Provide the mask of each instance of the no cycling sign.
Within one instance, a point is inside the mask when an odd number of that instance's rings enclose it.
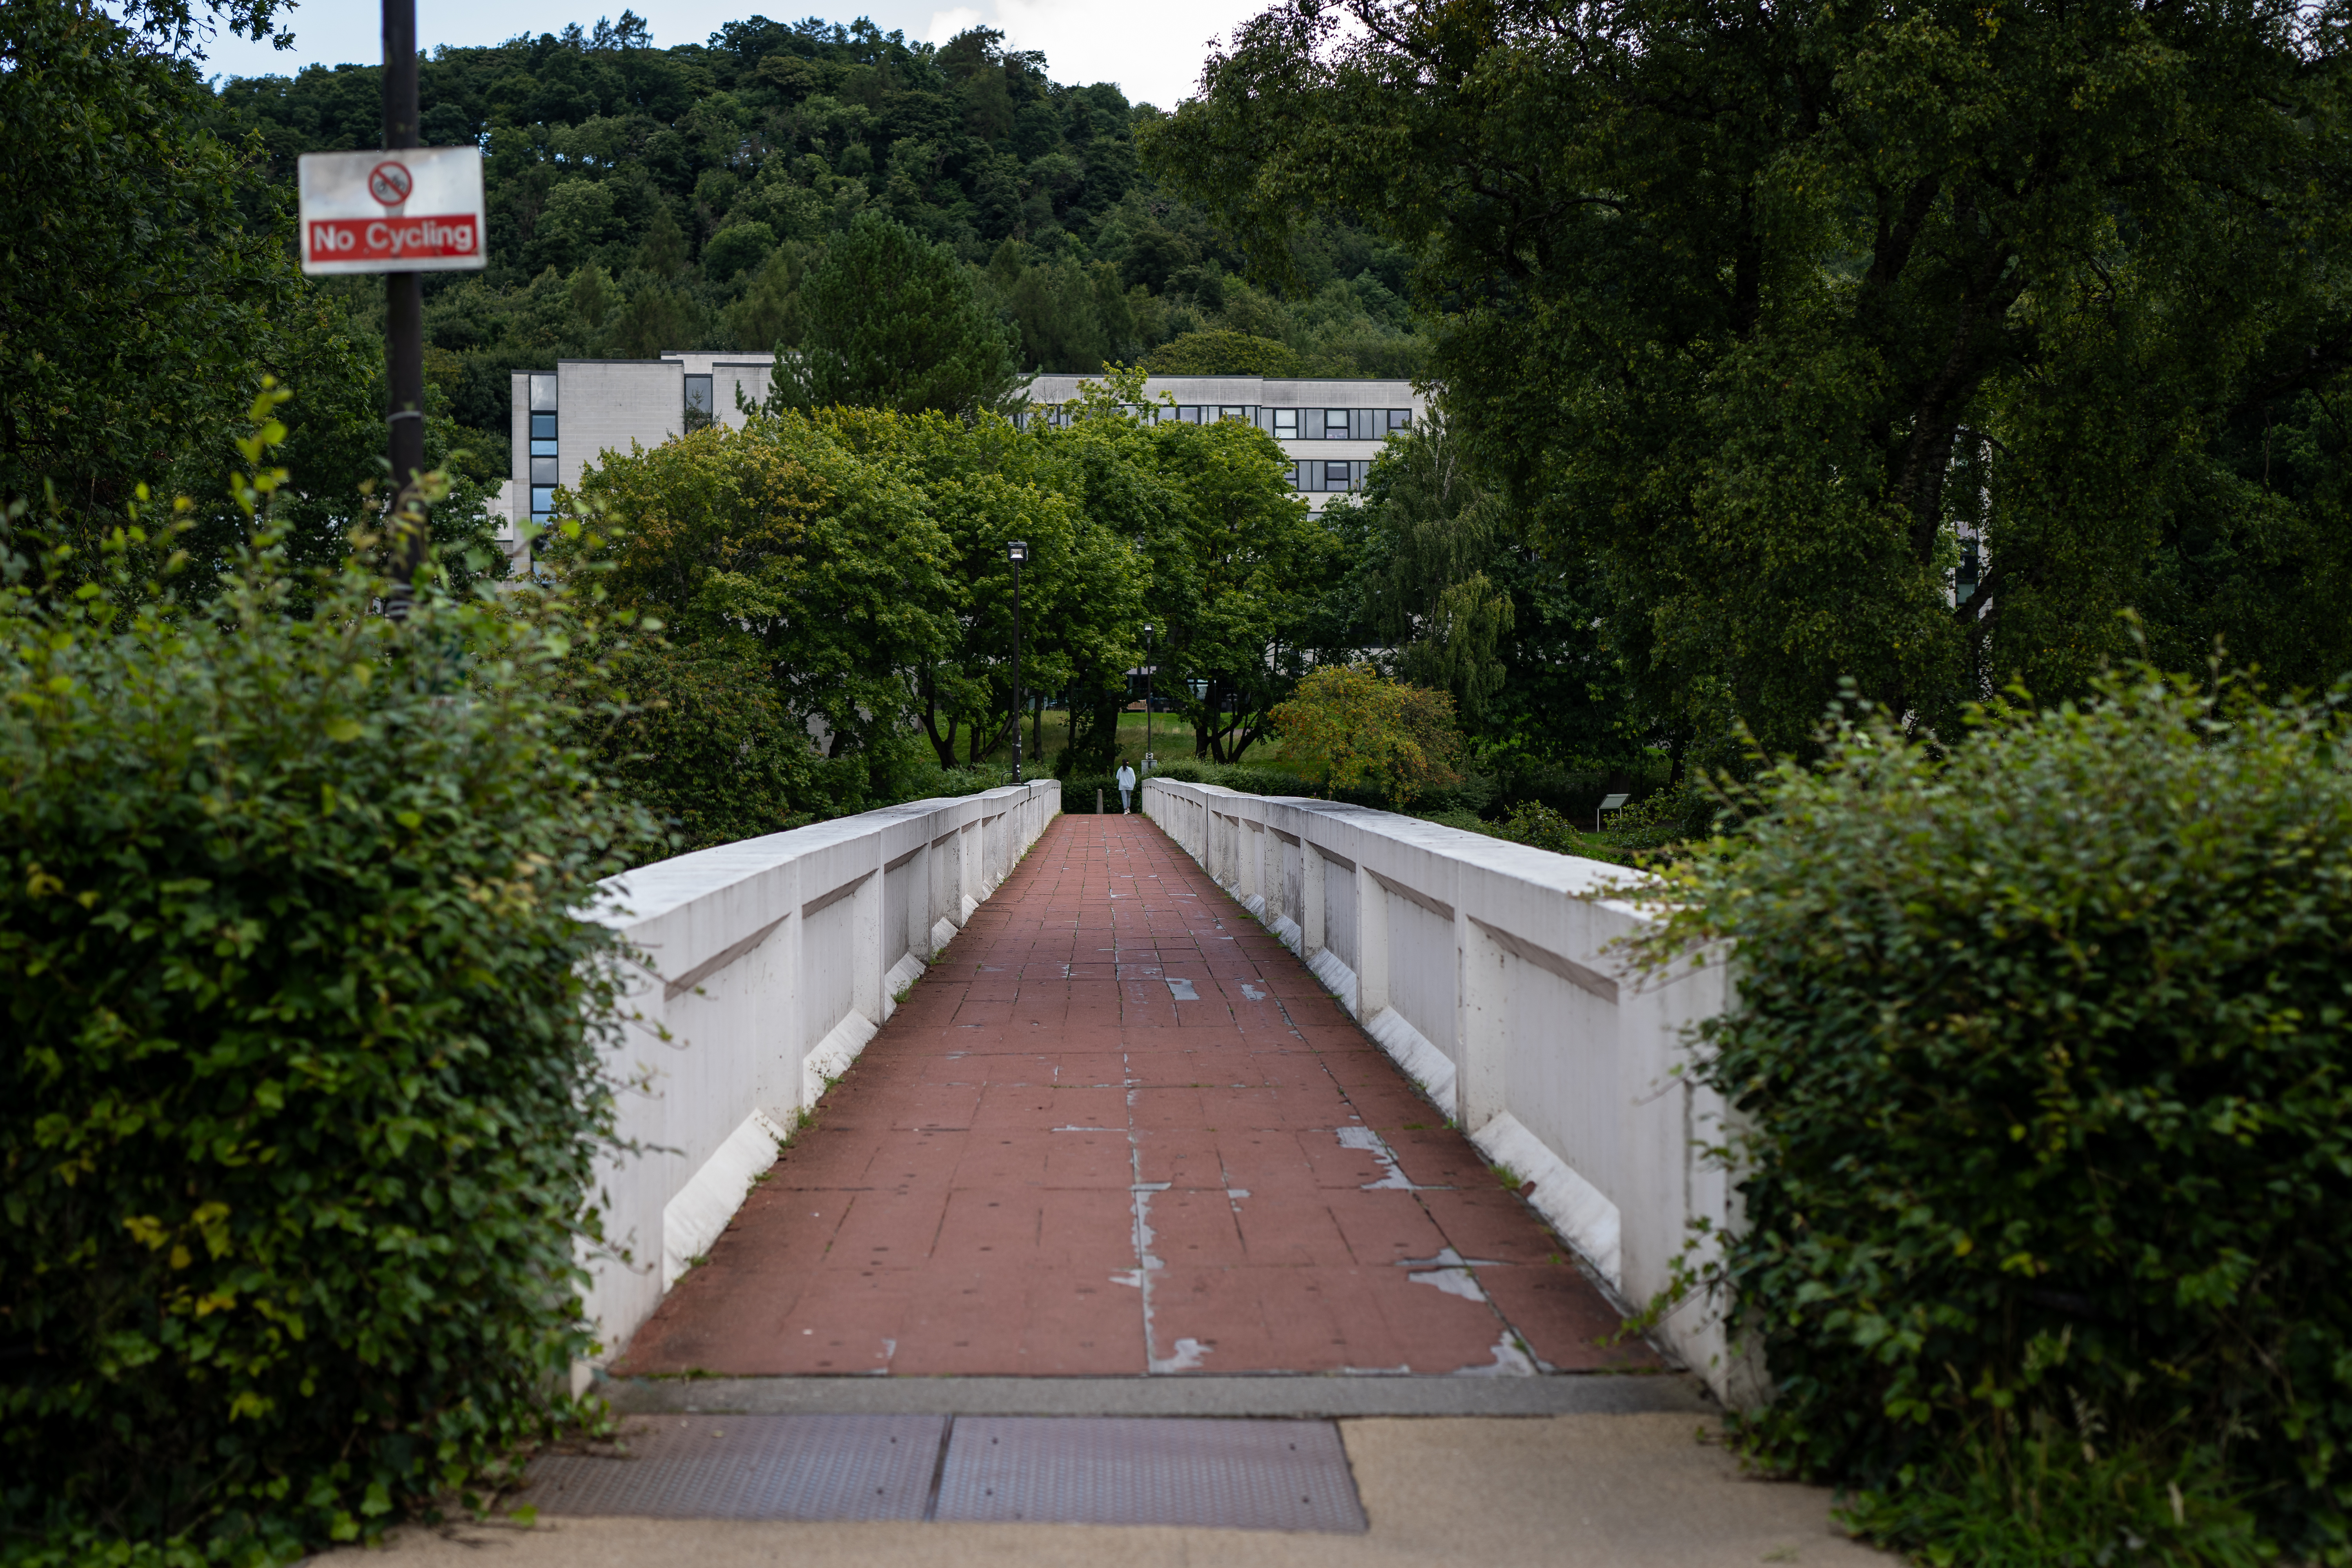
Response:
[[[299,163],[302,270],[311,275],[478,269],[486,266],[483,182],[480,152],[475,147],[404,149],[302,154]]]

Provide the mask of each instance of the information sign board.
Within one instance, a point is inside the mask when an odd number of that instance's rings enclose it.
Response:
[[[479,149],[468,146],[302,154],[299,160],[300,217],[303,272],[312,275],[478,269],[486,266],[484,186]]]

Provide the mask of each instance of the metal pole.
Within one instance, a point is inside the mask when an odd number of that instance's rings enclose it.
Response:
[[[1014,717],[1013,732],[1014,746],[1013,783],[1023,783],[1023,762],[1021,659],[1020,585],[1020,563],[1016,559],[1013,563],[1013,688]]]
[[[424,564],[425,512],[420,500],[403,504],[403,495],[424,468],[424,391],[420,276],[413,272],[386,273],[386,332],[390,483],[387,510],[393,584],[386,613],[404,617],[415,572]],[[382,0],[383,58],[383,145],[387,151],[418,146],[419,95],[415,0]]]
[[[1151,628],[1146,626],[1147,655],[1145,670],[1147,680],[1147,695],[1146,707],[1147,731],[1143,773],[1148,776],[1150,768],[1153,700],[1153,668]]]

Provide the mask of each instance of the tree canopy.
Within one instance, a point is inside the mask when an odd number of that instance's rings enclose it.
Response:
[[[2137,610],[2163,664],[2195,666],[2218,635],[2279,681],[2315,686],[2352,665],[2344,403],[2352,396],[2342,51],[2334,26],[2275,0],[2222,7],[2142,4],[1730,7],[1667,0],[1444,8],[1351,0],[1266,11],[1210,62],[1206,95],[1146,132],[1147,164],[1229,223],[1262,273],[1277,277],[1307,216],[1347,210],[1420,258],[1419,296],[1441,315],[1432,364],[1460,431],[1549,554],[1598,567],[1611,647],[1660,723],[1722,742],[1737,716],[1775,747],[1801,747],[1842,679],[1914,721],[1949,722],[1962,704],[2013,679],[2052,695],[2079,689],[2126,646],[2121,610]]]
[[[947,541],[921,494],[895,466],[861,455],[824,424],[789,414],[755,418],[740,430],[716,425],[646,450],[610,456],[581,481],[577,504],[614,528],[582,540],[575,551],[606,563],[605,588],[622,605],[657,615],[674,637],[689,643],[753,645],[793,728],[830,732],[832,746],[867,743],[898,729],[908,703],[904,671],[940,654],[948,645]]]
[[[932,410],[965,416],[1003,407],[1016,390],[1011,342],[970,275],[946,246],[930,244],[894,220],[867,211],[826,252],[804,290],[808,323],[800,346],[778,365],[775,397],[782,406],[858,406],[911,412]]]
[[[1141,372],[1127,372],[1083,386],[1057,426],[1040,425],[1040,439],[1066,449],[1085,512],[1133,543],[1150,568],[1145,606],[1156,637],[1147,653],[1157,671],[1154,694],[1172,701],[1194,731],[1196,753],[1221,763],[1235,762],[1269,731],[1269,713],[1317,653],[1312,611],[1338,563],[1337,537],[1289,487],[1290,460],[1269,434],[1237,420],[1183,423],[1143,415]]]
[[[273,0],[243,0],[213,9],[163,2],[128,8],[132,26],[65,0],[32,0],[0,11],[0,164],[16,173],[0,186],[0,509],[21,503],[26,521],[77,553],[57,582],[69,587],[100,560],[100,541],[131,519],[143,484],[167,503],[174,492],[197,499],[173,541],[190,564],[173,578],[182,594],[209,595],[246,542],[246,521],[221,496],[247,406],[267,377],[297,394],[276,416],[289,429],[280,455],[299,479],[272,518],[292,556],[318,565],[340,561],[365,507],[361,488],[378,476],[383,440],[381,351],[350,322],[342,302],[303,279],[292,258],[293,195],[256,137],[226,125],[191,61],[170,51],[222,22],[243,32],[268,27]],[[436,522],[455,562],[487,532],[480,485],[461,482]],[[428,420],[428,459],[438,464],[449,450],[447,421]]]
[[[1396,810],[1403,810],[1416,795],[1459,780],[1453,766],[1463,740],[1454,725],[1452,700],[1444,691],[1387,678],[1369,665],[1326,664],[1301,678],[1294,695],[1272,710],[1271,721],[1286,741],[1288,755],[1319,779],[1327,793],[1362,789],[1375,791]]]

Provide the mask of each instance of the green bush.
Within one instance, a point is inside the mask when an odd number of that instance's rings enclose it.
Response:
[[[1718,804],[1706,785],[1687,781],[1657,790],[1631,802],[1622,811],[1601,818],[1602,829],[1621,849],[1633,852],[1675,850],[1688,840],[1705,837],[1711,830]]]
[[[1009,765],[940,766],[928,745],[910,736],[887,736],[836,757],[819,755],[805,727],[778,700],[762,650],[747,639],[673,645],[644,637],[606,649],[601,661],[567,678],[563,693],[575,715],[573,734],[596,771],[623,798],[644,809],[650,834],[622,847],[628,864],[640,864],[911,800],[967,795],[1010,783]]]
[[[1192,757],[1178,757],[1158,765],[1150,776],[1177,782],[1212,784],[1259,795],[1295,796],[1309,794],[1308,786],[1297,775],[1281,770],[1246,764],[1221,764]],[[1116,773],[1074,774],[1065,781],[1064,808],[1066,812],[1090,814],[1094,811],[1094,791],[1099,787],[1104,793],[1106,811],[1117,812]]]
[[[950,767],[940,765],[925,745],[910,744],[907,755],[882,778],[883,794],[858,810],[873,809],[887,805],[932,798],[957,798],[1010,785],[1013,782],[1010,764],[981,763]],[[1027,781],[1034,782],[1041,776],[1034,768],[1024,768]]]
[[[1538,801],[1525,799],[1515,805],[1503,822],[1480,827],[1494,836],[1555,853],[1621,864],[1632,864],[1633,856],[1611,840],[1580,830],[1560,814]]]
[[[205,617],[173,619],[129,586],[52,613],[17,588],[0,598],[0,979],[9,1047],[0,1058],[0,1550],[11,1556],[125,1558],[243,1561],[373,1534],[395,1519],[481,1495],[516,1450],[571,1416],[562,1379],[590,1342],[578,1305],[579,1251],[594,1241],[593,1158],[612,1127],[598,1048],[615,1015],[608,933],[579,918],[618,844],[651,830],[602,789],[541,689],[543,672],[596,631],[555,594],[467,602],[426,593],[404,626],[371,613],[384,586],[355,568],[299,584],[268,552],[245,557]],[[7,580],[39,580],[17,533]]]
[[[1712,1275],[1769,1374],[1773,1400],[1738,1424],[1755,1456],[1864,1491],[1854,1518],[1900,1545],[1927,1545],[1955,1499],[2003,1494],[2021,1516],[2031,1445],[2055,1435],[2116,1498],[2084,1540],[1975,1547],[1957,1562],[2115,1562],[2121,1528],[2162,1561],[2228,1561],[2203,1535],[2242,1501],[2286,1550],[2346,1562],[2352,1479],[2352,1294],[2343,1284],[2352,1237],[2352,792],[2341,706],[2273,706],[2144,675],[2108,683],[2085,706],[1989,714],[1947,760],[1876,713],[1832,725],[1819,765],[1771,770],[1738,830],[1669,871],[1657,956],[1736,943],[1738,1005],[1705,1026],[1703,1076],[1738,1107],[1745,1221]]]
[[[1294,773],[1273,768],[1237,763],[1215,769],[1208,781],[1242,793],[1273,796],[1305,796],[1313,794],[1312,785]],[[1339,791],[1337,797],[1343,799],[1361,798],[1363,803],[1370,803],[1369,793]]]
[[[1062,808],[1066,814],[1092,815],[1096,813],[1097,791],[1100,792],[1105,813],[1115,814],[1119,810],[1115,774],[1107,773],[1076,774],[1063,781]]]
[[[819,804],[818,776],[824,768],[803,725],[793,723],[778,701],[758,647],[713,642],[679,648],[651,643],[614,649],[593,679],[583,676],[575,689],[583,740],[613,786],[645,807],[660,826],[652,841],[632,848],[632,859],[646,861],[788,829],[809,821]]]

